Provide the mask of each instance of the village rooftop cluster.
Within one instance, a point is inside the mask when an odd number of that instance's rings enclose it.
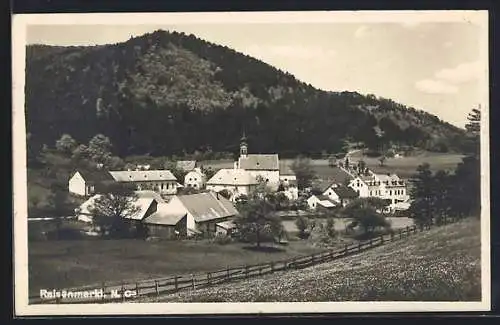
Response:
[[[218,234],[229,235],[236,227],[232,221],[239,214],[235,203],[240,197],[250,195],[261,181],[265,182],[270,191],[283,193],[291,203],[299,199],[299,190],[297,186],[297,178],[291,168],[280,162],[278,154],[249,154],[247,140],[243,135],[240,144],[240,156],[234,163],[233,168],[221,168],[208,180],[201,168],[197,167],[196,161],[179,161],[176,166],[187,172],[182,185],[170,170],[149,170],[149,166],[138,165],[136,170],[115,171],[99,170],[90,172],[76,171],[69,180],[68,187],[71,194],[89,198],[76,211],[78,220],[89,223],[93,222],[92,205],[102,194],[96,193],[96,188],[99,184],[115,182],[133,184],[138,198],[133,203],[137,209],[126,218],[146,224],[151,237],[170,238],[180,237],[187,238],[197,235],[212,236]],[[386,212],[394,212],[408,209],[410,204],[405,181],[394,174],[376,174],[367,168],[350,165],[347,160],[331,166],[333,176],[326,180],[318,180],[309,188],[301,189],[301,196],[305,194],[308,210],[323,212],[340,207],[344,207],[352,200],[359,197],[377,197],[387,201]],[[196,194],[178,194],[182,187],[198,190]]]

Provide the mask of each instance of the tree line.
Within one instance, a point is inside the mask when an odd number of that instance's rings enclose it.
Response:
[[[341,151],[345,141],[360,141],[375,152],[386,146],[399,145],[415,146],[435,150],[461,149],[462,131],[428,114],[383,98],[351,92],[324,92],[297,80],[290,74],[279,70],[265,63],[225,47],[206,42],[194,36],[173,32],[157,31],[119,44],[93,47],[53,48],[30,46],[27,57],[26,102],[27,131],[32,135],[27,139],[31,149],[37,153],[45,144],[52,143],[64,134],[69,134],[81,143],[86,143],[96,134],[104,134],[114,143],[116,155],[123,158],[133,155],[172,156],[184,156],[196,153],[207,155],[221,153],[237,155],[239,138],[244,129],[247,134],[253,152],[278,152],[282,156],[294,156],[301,153],[311,155],[324,151],[334,153]]]
[[[423,164],[418,167],[414,181],[414,190],[412,194],[414,200],[411,205],[410,210],[412,216],[418,224],[422,224],[441,223],[443,219],[447,217],[460,218],[471,216],[475,216],[479,217],[481,206],[481,196],[480,155],[480,130],[481,112],[479,108],[475,108],[468,116],[468,121],[466,128],[468,133],[467,140],[467,149],[466,154],[462,161],[453,172],[449,172],[441,170],[434,173],[431,172],[429,164]]]

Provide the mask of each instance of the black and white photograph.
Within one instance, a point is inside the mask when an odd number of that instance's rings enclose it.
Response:
[[[488,11],[329,11],[320,12],[279,12],[68,14],[13,15],[13,30],[14,282],[16,315],[150,314],[480,311],[490,311],[490,250],[488,24]]]

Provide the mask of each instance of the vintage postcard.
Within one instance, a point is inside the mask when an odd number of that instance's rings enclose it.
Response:
[[[24,315],[185,314],[490,311],[490,284],[488,11],[393,11],[307,12],[67,14],[14,15],[13,19],[14,257],[15,315]]]

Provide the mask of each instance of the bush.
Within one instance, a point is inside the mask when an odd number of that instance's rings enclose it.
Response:
[[[225,234],[220,233],[216,233],[215,237],[214,238],[214,242],[220,245],[224,245],[228,244],[232,242],[232,238],[229,236]]]

